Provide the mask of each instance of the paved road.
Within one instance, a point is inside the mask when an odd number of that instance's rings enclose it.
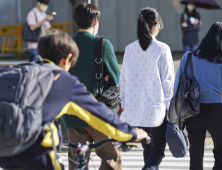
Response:
[[[137,149],[132,151],[126,152],[121,152],[122,162],[123,166],[123,170],[141,170],[141,169],[144,164],[143,162],[142,149]],[[183,158],[174,158],[168,149],[165,153],[166,157],[163,160],[160,166],[160,170],[189,170],[189,153]],[[213,164],[214,166],[214,161],[213,154],[211,149],[207,149],[205,150],[204,159],[204,170],[212,170]],[[89,164],[89,170],[98,170],[100,163],[100,157],[96,156],[94,152],[92,152],[91,157],[92,155],[92,159]],[[68,156],[67,152],[63,153],[64,154],[59,153],[60,158],[63,160],[63,164],[65,165],[65,170],[68,170]],[[1,167],[0,170],[2,170]]]
[[[9,65],[20,64],[28,62],[25,60],[19,60],[21,61],[0,61],[0,66],[3,65]]]
[[[143,162],[142,150],[134,150],[136,151],[122,152],[121,152],[123,168],[123,170],[141,170],[142,167],[144,163]],[[189,170],[189,153],[187,154],[185,158],[174,158],[168,149],[165,154],[166,156],[160,166],[160,170]],[[214,166],[214,160],[213,155],[211,150],[205,150],[204,165],[204,170],[212,170],[213,164]],[[98,170],[100,164],[100,160],[93,152],[92,155],[94,155],[92,159],[94,161],[90,161],[89,166],[89,170]],[[63,161],[64,166],[65,164],[66,170],[68,170],[68,164],[67,153],[65,153],[65,156],[59,154]]]

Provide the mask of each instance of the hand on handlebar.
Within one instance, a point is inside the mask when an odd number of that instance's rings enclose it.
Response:
[[[137,140],[136,138],[135,142],[139,142],[145,138],[148,138],[148,134],[142,129],[137,128],[133,131],[137,134]]]

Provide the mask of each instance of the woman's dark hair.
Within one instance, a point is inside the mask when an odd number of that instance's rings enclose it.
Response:
[[[156,10],[157,9],[153,8],[147,7],[148,8],[144,8],[141,12],[138,19],[137,30],[137,35],[141,48],[145,51],[149,46],[152,42],[151,29],[152,31],[153,26],[155,26],[159,21],[160,27],[161,30],[163,27],[163,23],[161,18],[159,14]]]
[[[76,44],[72,38],[65,32],[61,30],[60,30],[52,29],[54,30],[50,30],[45,33],[42,34],[39,40],[38,45],[38,52],[42,58],[45,58],[50,60],[54,62],[58,65],[62,59],[67,57],[70,54],[72,54],[72,56],[69,61],[70,63],[71,61],[71,66],[74,66],[78,58],[79,52],[79,50]]]
[[[97,18],[99,20],[101,14],[99,8],[92,4],[82,3],[83,4],[78,5],[75,10],[73,16],[74,20],[76,24],[79,29],[86,29],[90,28],[94,19]]]
[[[37,2],[43,3],[47,5],[49,4],[50,0],[37,0]]]
[[[194,51],[194,54],[200,58],[205,59],[210,62],[213,63],[222,63],[222,24],[221,22],[217,22],[213,24],[206,35],[201,42],[201,43],[198,48]],[[199,49],[201,51],[198,53]]]

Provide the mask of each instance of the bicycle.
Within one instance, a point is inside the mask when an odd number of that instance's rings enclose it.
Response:
[[[69,142],[65,143],[63,143],[63,145],[76,150],[76,152],[78,159],[78,166],[73,170],[88,170],[88,163],[85,157],[85,153],[91,149],[94,149],[100,147],[105,144],[108,143],[114,142],[118,142],[118,144],[125,144],[120,146],[125,146],[126,143],[129,143],[127,142],[119,142],[113,139],[105,139],[103,140],[102,140],[93,144],[89,142],[82,143],[84,144],[78,143],[79,144]],[[151,140],[149,136],[148,138],[143,139],[143,140],[139,142],[145,144],[150,144]],[[128,149],[124,150],[127,151],[127,150]]]
[[[63,143],[63,146],[66,146],[76,150],[77,155],[78,159],[78,166],[73,170],[88,170],[88,163],[85,157],[85,153],[91,149],[94,149],[100,147],[105,144],[108,143],[114,142],[118,142],[116,145],[121,144],[120,148],[121,146],[125,147],[121,149],[124,151],[127,151],[131,149],[129,147],[128,149],[124,148],[128,145],[125,144],[130,142],[119,142],[117,141],[113,139],[105,139],[103,140],[102,140],[93,144],[94,143],[86,142],[82,144],[80,143],[75,143],[69,142]],[[151,140],[150,137],[149,137],[140,141],[140,143],[146,144],[150,144]],[[7,169],[3,169],[6,170],[28,170],[25,168],[9,168]],[[132,143],[131,141],[130,143]],[[130,146],[132,146],[131,144]]]

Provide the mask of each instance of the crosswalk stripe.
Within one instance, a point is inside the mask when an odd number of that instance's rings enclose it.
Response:
[[[127,152],[121,152],[123,170],[141,170],[144,164],[143,159],[143,152],[141,151],[131,151]],[[160,169],[163,170],[188,170],[189,168],[189,162],[190,158],[189,157],[189,153],[183,158],[174,158],[170,152],[168,150],[165,154],[166,156],[163,160],[160,166]],[[214,164],[214,160],[213,153],[208,151],[209,152],[205,152],[204,163],[204,170],[211,170]],[[89,164],[89,170],[96,170],[99,168],[101,161],[99,157],[93,153],[91,155],[93,161],[90,161]],[[67,152],[65,157],[59,153],[58,153],[61,157],[65,166],[66,170],[68,170],[68,156]]]
[[[123,161],[136,161],[140,160],[143,161],[143,157],[144,156],[140,155],[136,157],[129,156],[125,156],[121,155]],[[165,156],[164,161],[170,161],[170,162],[174,161],[178,161],[185,162],[183,161],[188,161],[191,159],[188,157],[180,158],[166,157]],[[210,158],[203,158],[205,159],[203,160],[207,162],[212,161],[213,163],[214,159],[213,157],[208,157]],[[99,160],[101,159],[97,156],[93,157],[93,160]],[[64,156],[61,156],[61,158],[64,158]],[[68,158],[68,155],[67,156]]]
[[[129,151],[131,152],[121,152],[121,157],[122,155],[127,156],[138,156],[143,155],[143,154],[142,150],[141,152],[133,152]],[[211,152],[209,153],[208,152],[204,153],[204,156],[207,157],[213,157],[213,153]],[[165,152],[165,156],[172,157],[173,157],[172,153],[168,152]],[[185,155],[188,156],[189,156],[189,152]],[[59,153],[57,154],[61,155],[63,154]],[[68,155],[67,151],[66,154]],[[93,155],[93,152],[92,153]]]
[[[189,153],[183,158],[174,158],[170,152],[171,151],[166,151],[165,153],[166,157],[165,157],[160,165],[160,170],[188,170],[189,168],[189,162],[190,158],[189,157]],[[133,150],[135,151],[121,152],[123,170],[141,170],[144,164],[143,157],[143,152],[141,151],[137,151]],[[204,170],[212,170],[212,168],[214,164],[214,160],[213,153],[210,151],[205,151],[204,158]],[[93,161],[90,160],[89,165],[89,170],[98,170],[101,163],[100,159],[93,151],[91,155]],[[68,153],[66,152],[64,153],[58,153],[58,154],[63,161],[64,167],[65,165],[65,170],[68,170]],[[2,170],[1,167],[0,170]]]

